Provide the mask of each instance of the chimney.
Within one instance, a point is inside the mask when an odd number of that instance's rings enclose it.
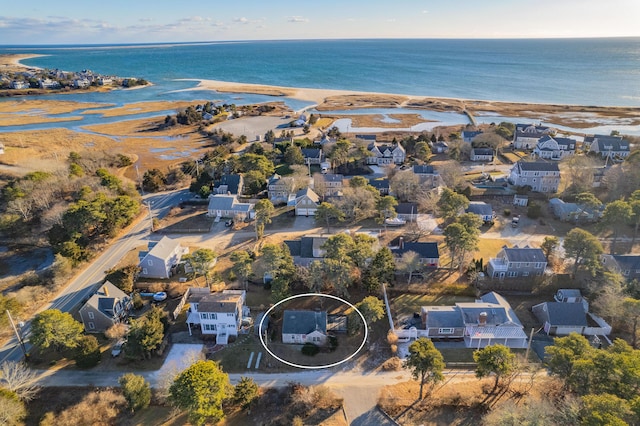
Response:
[[[104,294],[104,296],[108,297],[109,296],[108,291],[108,289],[106,285],[104,285],[102,289]]]
[[[479,325],[482,326],[486,325],[488,316],[487,312],[481,312],[479,315]]]

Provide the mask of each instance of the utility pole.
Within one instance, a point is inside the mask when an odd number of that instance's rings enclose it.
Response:
[[[7,308],[6,313],[9,319],[11,325],[14,331],[23,353],[25,360],[28,360],[28,354],[23,340],[21,331],[19,332],[14,322],[9,310]]]
[[[150,223],[150,228],[151,232],[154,232],[153,217],[152,215],[151,204],[148,200],[144,203],[148,209],[148,215]]]
[[[532,327],[531,331],[525,355],[525,362],[529,363],[528,362],[528,359],[529,353],[531,346],[533,334],[535,329],[533,328]]]

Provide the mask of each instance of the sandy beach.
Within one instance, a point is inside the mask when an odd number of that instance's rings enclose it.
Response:
[[[27,66],[21,63],[22,60],[39,57],[46,56],[48,55],[34,54],[13,54],[9,55],[0,55],[0,72],[7,71],[11,72],[22,71],[26,69],[40,69],[39,67]]]
[[[393,109],[400,108],[485,115],[489,114],[510,117],[524,117],[576,128],[587,128],[601,125],[603,121],[618,122],[635,126],[640,125],[640,107],[612,107],[554,104],[523,103],[482,100],[428,97],[410,95],[340,90],[287,87],[209,80],[199,80],[197,88],[185,90],[211,90],[227,93],[257,94],[278,97],[284,97],[313,102],[317,111],[349,110],[375,108]]]

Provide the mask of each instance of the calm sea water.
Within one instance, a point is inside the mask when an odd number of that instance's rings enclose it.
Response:
[[[168,99],[202,98],[202,93],[178,92],[173,91],[194,86],[194,82],[174,81],[178,79],[209,79],[286,86],[354,90],[444,97],[565,104],[640,106],[640,38],[615,39],[473,40],[355,40],[285,41],[126,46],[1,46],[0,53],[37,53],[49,56],[25,60],[25,64],[41,67],[73,70],[89,69],[101,73],[145,78],[155,83],[155,87],[124,93],[82,95],[82,100],[100,100],[121,103],[159,98]],[[241,95],[250,102],[259,101],[264,98]]]

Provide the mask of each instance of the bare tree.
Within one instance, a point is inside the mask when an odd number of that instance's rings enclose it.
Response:
[[[0,382],[1,386],[17,394],[19,398],[25,401],[28,401],[34,398],[39,389],[36,385],[37,374],[20,362],[7,361],[0,364]]]
[[[443,163],[436,167],[445,185],[450,188],[456,188],[461,186],[465,181],[464,171],[461,166],[459,162],[454,160],[443,162]]]
[[[419,177],[410,170],[396,172],[394,176],[390,181],[390,188],[391,190],[401,202],[417,201],[417,197],[420,192],[421,187]]]
[[[128,331],[128,326],[123,323],[117,323],[105,330],[105,336],[110,339],[114,340],[118,340],[124,338]]]
[[[420,270],[421,264],[421,260],[419,254],[413,251],[408,251],[402,254],[400,262],[399,269],[408,274],[408,284],[410,284],[414,273]]]

